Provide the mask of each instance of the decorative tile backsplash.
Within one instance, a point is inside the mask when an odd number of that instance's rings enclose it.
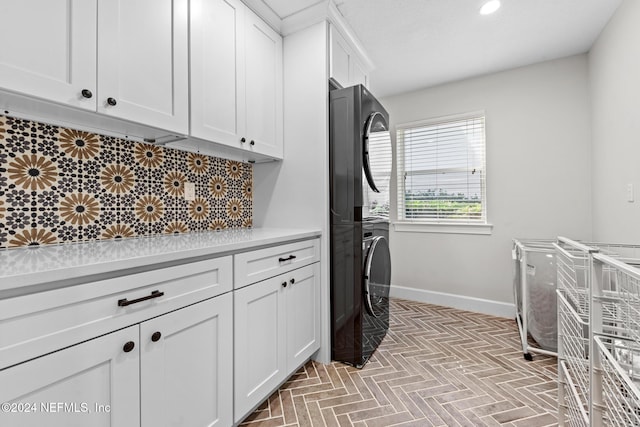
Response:
[[[5,116],[0,116],[0,248],[133,237],[247,227],[252,226],[253,172],[249,164],[192,153]],[[187,201],[184,197],[184,182],[195,183],[195,200]]]

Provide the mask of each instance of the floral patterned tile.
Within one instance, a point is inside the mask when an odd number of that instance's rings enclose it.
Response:
[[[187,180],[196,184],[196,195],[204,196],[203,191],[206,191],[206,185],[212,169],[212,162],[210,157],[197,153],[187,153],[186,158],[183,158],[183,161],[186,161],[187,169]]]
[[[2,188],[4,208],[3,226],[6,231],[6,246],[10,247],[57,243],[59,227],[58,203],[60,199],[56,186],[58,175],[58,162],[60,155],[57,145],[57,128],[25,120],[20,120],[4,117],[2,123],[4,130],[2,139],[3,147]]]
[[[197,191],[195,200],[189,201],[187,210],[188,216],[187,225],[191,231],[207,231],[210,220],[211,212],[211,205],[209,201],[206,197],[198,196]]]
[[[164,231],[164,234],[182,234],[187,233],[190,231],[187,226],[186,222],[180,219],[179,210],[173,210],[170,214],[170,219]]]
[[[6,217],[6,194],[8,182],[7,171],[7,167],[8,153],[5,147],[6,129],[7,131],[6,119],[4,116],[0,116],[0,249],[7,247],[7,230],[5,225]]]
[[[185,174],[177,170],[176,150],[164,149],[164,155],[163,162],[150,171],[151,175],[150,194],[156,197],[162,202],[163,210],[163,215],[159,220],[162,225],[162,229],[158,234],[163,234],[170,222],[175,221],[175,216],[174,211],[177,207],[179,198],[184,196],[184,183],[186,180]],[[156,229],[160,226],[156,225]]]
[[[0,116],[0,248],[20,246],[179,233],[252,226],[252,165],[162,147],[9,117]],[[196,200],[184,200],[184,185],[186,181],[195,184]]]
[[[136,215],[136,208],[140,199],[148,194],[149,184],[149,176],[139,159],[140,153],[136,153],[136,144],[130,141],[112,137],[101,136],[102,146],[100,165],[101,169],[100,176],[101,191],[98,197],[101,201],[101,214],[100,218],[101,238],[106,239],[115,239],[128,237],[143,236],[147,234],[148,228]]]

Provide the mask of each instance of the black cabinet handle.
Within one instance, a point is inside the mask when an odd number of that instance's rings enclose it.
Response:
[[[157,331],[152,334],[151,339],[154,343],[155,342],[159,341],[162,335],[159,331]]]
[[[297,258],[295,257],[297,256],[291,255],[289,257],[285,258],[279,258],[279,262],[284,262],[289,261]]]
[[[253,140],[251,140],[250,143],[250,145],[254,146],[255,145],[255,141]]]
[[[290,281],[291,284],[293,285],[295,282],[295,278],[291,278]]]
[[[107,104],[111,106],[115,106],[117,103],[116,99],[111,97],[110,96],[107,100]]]
[[[118,306],[123,307],[127,306],[151,299],[160,297],[164,295],[164,292],[161,292],[157,290],[153,291],[152,291],[150,295],[132,300],[124,299],[122,299],[118,300]]]
[[[83,89],[81,92],[81,93],[83,97],[88,99],[92,98],[93,95],[91,91],[87,89]]]
[[[282,287],[286,288],[287,286],[287,282],[285,281],[283,282],[282,283]]]
[[[242,137],[240,141],[241,143],[245,143],[246,142],[246,138],[244,137]]]
[[[127,353],[132,351],[134,349],[135,345],[136,344],[132,341],[130,341],[126,343],[125,344],[123,347],[123,351]]]

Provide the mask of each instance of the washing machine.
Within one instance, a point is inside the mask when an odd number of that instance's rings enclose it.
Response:
[[[365,200],[365,192],[379,193],[388,187],[389,173],[391,169],[391,156],[382,153],[391,153],[391,140],[389,130],[389,116],[384,108],[363,85],[356,86],[330,91],[329,163],[330,193],[330,295],[332,342],[332,359],[350,364],[359,368],[363,366],[386,334],[389,322],[388,296],[391,270],[388,240],[388,220],[369,218],[369,205]]]
[[[363,232],[362,249],[363,268],[362,272],[363,282],[363,324],[362,335],[363,339],[362,346],[362,352],[363,366],[370,357],[385,336],[389,326],[389,298],[391,274],[391,264],[388,237],[389,224],[387,220],[381,219],[364,219],[362,225]]]

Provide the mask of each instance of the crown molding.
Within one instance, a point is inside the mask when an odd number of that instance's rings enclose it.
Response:
[[[321,0],[314,4],[294,14],[281,18],[262,0],[242,0],[246,5],[276,31],[284,37],[321,22],[328,21],[343,37],[353,48],[360,61],[367,72],[370,71],[376,67],[364,48],[364,47],[340,12],[333,0]]]

